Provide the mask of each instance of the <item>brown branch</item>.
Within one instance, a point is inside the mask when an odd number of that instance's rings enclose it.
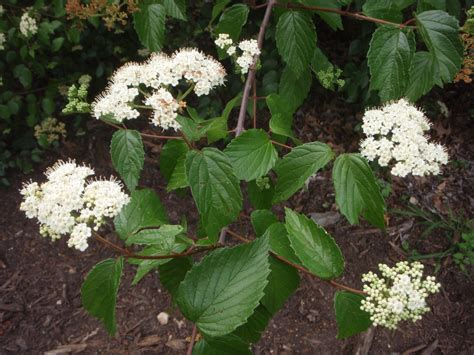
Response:
[[[197,334],[197,328],[195,324],[193,327],[192,334],[189,346],[187,350],[187,355],[192,355],[193,349]]]
[[[245,130],[244,125],[249,96],[253,81],[255,80],[255,76],[256,64],[260,55],[255,56],[252,64],[249,69],[249,71],[244,88],[237,124],[236,129],[236,136],[238,136]],[[277,3],[276,0],[269,0],[266,5],[266,9],[264,17],[259,31],[258,38],[258,46],[261,51],[264,39],[265,31],[270,19],[271,13],[273,6]]]
[[[94,238],[110,248],[114,250],[127,258],[150,260],[166,259],[184,257],[188,256],[202,252],[216,249],[222,247],[222,245],[213,245],[196,249],[192,247],[187,251],[182,253],[178,253],[167,255],[151,255],[149,256],[136,254],[102,237],[98,233],[94,232]]]
[[[344,16],[354,18],[360,20],[387,25],[395,26],[399,28],[403,28],[408,27],[413,28],[416,26],[406,26],[414,20],[412,19],[404,23],[398,23],[385,20],[368,16],[358,13],[350,12],[335,8],[328,8],[316,6],[312,6],[293,3],[287,3],[285,4],[281,3],[277,3],[273,5],[275,6],[292,9],[296,9],[309,10],[323,12],[335,13]]]
[[[291,150],[294,148],[290,146],[273,140],[271,140],[271,143],[275,145],[277,145]]]
[[[256,80],[253,80],[252,85],[253,97],[253,128],[255,129],[257,126],[257,95],[256,84]]]
[[[323,280],[305,268],[286,259],[278,255],[271,251],[270,250],[270,255],[275,258],[288,265],[300,271],[320,280],[328,283],[332,286],[336,288],[351,292],[356,294],[365,295],[367,294],[364,291],[358,290],[337,282],[332,280]],[[246,243],[252,241],[230,230],[227,230],[227,233],[237,239]]]

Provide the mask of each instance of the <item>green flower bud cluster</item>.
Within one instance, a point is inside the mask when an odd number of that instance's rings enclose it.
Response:
[[[335,68],[332,66],[328,68],[328,69],[317,72],[317,75],[319,80],[321,84],[324,88],[334,90],[334,86],[342,87],[345,85],[345,81],[342,79],[340,79],[341,73],[342,75],[342,70],[338,68]]]
[[[90,105],[87,101],[88,89],[92,78],[88,75],[83,75],[79,78],[78,83],[79,85],[74,84],[69,87],[67,97],[68,103],[63,110],[63,113],[67,114],[72,113],[86,113],[90,112]]]
[[[260,190],[266,190],[270,189],[270,181],[269,177],[265,176],[256,179],[255,182],[257,186]]]

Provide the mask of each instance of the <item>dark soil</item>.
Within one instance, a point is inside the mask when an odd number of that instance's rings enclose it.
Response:
[[[87,138],[75,138],[65,143],[60,151],[50,153],[35,173],[27,176],[19,174],[11,178],[11,189],[0,191],[0,354],[17,353],[33,354],[58,349],[54,354],[74,352],[91,353],[184,353],[189,343],[192,326],[174,307],[155,274],[148,275],[136,287],[132,287],[133,267],[126,267],[119,294],[117,307],[118,333],[115,337],[108,336],[99,322],[81,309],[80,288],[85,275],[95,263],[114,254],[96,242],[83,253],[68,248],[64,241],[53,243],[40,237],[35,222],[27,219],[18,209],[20,198],[18,190],[27,179],[42,180],[41,171],[58,159],[74,158],[78,161],[91,164],[101,176],[113,174],[107,146],[113,131],[97,122],[91,122]],[[443,290],[429,300],[433,310],[415,324],[404,324],[397,332],[378,328],[344,341],[336,340],[336,327],[332,301],[335,290],[325,283],[302,275],[301,286],[267,327],[262,339],[254,348],[255,354],[303,354],[364,353],[363,341],[370,345],[370,353],[474,354],[474,283],[460,271],[450,257],[442,259],[437,275]],[[429,115],[436,123],[433,135],[449,148],[451,163],[440,177],[393,179],[388,204],[389,208],[405,208],[408,200],[423,208],[436,211],[446,217],[451,211],[457,216],[473,217],[474,195],[474,121],[467,112],[473,97],[468,88],[457,87],[454,92],[444,91],[443,100],[452,112],[450,118],[443,118],[435,112]],[[360,275],[376,268],[378,263],[391,263],[408,258],[401,244],[405,241],[422,253],[431,253],[443,250],[447,246],[446,237],[438,230],[421,239],[423,230],[415,219],[388,213],[388,230],[384,233],[367,225],[351,226],[342,218],[327,228],[337,240],[346,258],[346,271],[341,281],[354,287],[361,287]],[[356,151],[359,135],[352,129],[362,116],[349,110],[343,101],[320,99],[307,104],[297,117],[298,136],[304,141],[319,140],[330,143],[339,151]],[[191,226],[195,228],[197,216],[191,197],[165,193],[165,182],[159,174],[157,160],[161,146],[161,142],[149,142],[147,163],[140,185],[154,188],[166,206],[172,222],[177,222],[184,213]],[[332,212],[331,216],[338,218],[329,170],[325,170],[311,183],[307,193],[298,194],[287,204],[305,213]],[[232,226],[233,230],[252,238],[247,219]],[[160,325],[156,316],[163,311],[171,314],[168,325]],[[424,262],[429,273],[435,273],[436,260],[427,258]],[[425,102],[426,106],[436,107],[435,93]],[[282,205],[274,209],[281,214]],[[107,237],[114,240],[115,236],[111,232]]]

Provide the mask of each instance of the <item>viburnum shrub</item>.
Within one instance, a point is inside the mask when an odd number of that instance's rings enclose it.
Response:
[[[311,177],[331,165],[337,207],[351,224],[358,224],[361,218],[381,229],[385,228],[385,204],[375,176],[367,160],[377,160],[381,167],[389,166],[392,174],[397,176],[439,174],[449,158],[443,146],[429,142],[430,121],[412,103],[434,86],[452,81],[461,66],[463,49],[459,38],[457,20],[444,11],[431,9],[422,1],[411,19],[403,21],[402,12],[415,1],[364,1],[363,14],[341,10],[338,1],[330,2],[331,8],[318,7],[319,1],[286,3],[270,0],[263,4],[235,4],[227,7],[229,1],[217,1],[213,9],[213,21],[221,15],[214,29],[217,56],[244,81],[242,93],[230,100],[219,117],[203,117],[190,103],[226,86],[226,69],[213,55],[194,48],[183,48],[171,53],[153,53],[146,61],[125,63],[111,76],[107,87],[90,104],[86,99],[87,84],[70,89],[70,102],[64,111],[90,112],[92,116],[115,128],[110,147],[112,162],[125,187],[116,178],[91,180],[94,170],[73,161],[59,162],[46,172],[46,181],[26,183],[21,192],[24,198],[21,208],[29,218],[38,218],[41,234],[54,240],[69,236],[68,245],[84,251],[94,239],[118,253],[117,258],[104,260],[92,268],[81,289],[83,305],[94,316],[100,319],[111,334],[116,333],[115,306],[123,269],[128,264],[137,269],[133,284],[137,284],[148,273],[158,271],[161,283],[169,291],[182,314],[195,325],[189,351],[199,354],[218,353],[249,353],[250,344],[257,342],[269,321],[300,284],[299,271],[328,283],[335,288],[334,306],[339,338],[349,337],[375,325],[395,328],[404,320],[416,321],[429,310],[427,297],[441,288],[431,276],[423,278],[423,264],[400,262],[393,266],[379,265],[381,275],[370,272],[362,276],[363,291],[338,282],[345,269],[343,253],[329,233],[310,218],[287,207],[281,219],[271,210],[274,205],[282,204],[302,189]],[[327,86],[344,85],[334,67],[320,67],[321,51],[316,46],[315,13],[336,30],[342,27],[341,15],[377,23],[367,56],[371,75],[370,86],[386,104],[366,111],[363,117],[361,151],[336,154],[327,143],[318,141],[302,143],[293,132],[293,114],[309,92],[312,69]],[[138,186],[146,155],[142,139],[164,140],[159,160],[161,174],[168,181],[167,193],[177,190],[191,193],[201,218],[195,234],[190,233],[186,222],[172,225],[160,200],[153,190]],[[266,95],[265,100],[271,115],[268,124],[257,119],[258,102],[255,81],[265,55],[272,55],[272,38],[285,66],[277,92]],[[147,1],[134,13],[135,25],[144,44],[161,38],[153,21],[165,7],[159,2]],[[257,36],[238,39],[251,8],[265,10]],[[232,225],[243,216],[244,195],[253,209],[249,217],[254,229],[253,236],[241,236]],[[121,242],[116,243],[102,236],[110,217]],[[151,126],[146,133],[126,127],[139,119],[148,120]],[[169,11],[183,9],[180,1],[164,1]],[[239,110],[235,126],[229,127],[231,113],[238,106]],[[266,30],[272,23],[276,25],[267,37]],[[149,46],[151,50],[162,47],[156,43]],[[194,347],[197,331],[202,336]],[[204,257],[195,259],[191,256],[199,253]]]

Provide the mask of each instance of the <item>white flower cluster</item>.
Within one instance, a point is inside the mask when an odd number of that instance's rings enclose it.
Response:
[[[226,51],[229,56],[235,56],[235,59],[241,73],[245,75],[252,64],[253,64],[255,56],[260,55],[260,50],[258,44],[256,40],[244,40],[237,44],[234,43],[228,34],[222,33],[218,37],[215,41],[216,46]],[[241,52],[239,56],[236,55],[237,47]]]
[[[79,166],[73,161],[64,162],[60,161],[46,171],[47,181],[41,184],[34,182],[24,185],[20,192],[24,197],[19,209],[24,211],[28,218],[37,218],[40,225],[40,235],[48,236],[53,240],[59,239],[63,234],[71,234],[67,245],[83,251],[88,247],[87,239],[92,235],[92,229],[97,230],[105,223],[105,218],[111,218],[117,215],[120,211],[129,201],[129,196],[123,192],[121,184],[114,180],[100,180],[87,183],[86,179],[94,174],[93,170],[86,166]]]
[[[395,162],[390,172],[394,175],[404,177],[410,173],[417,176],[440,173],[440,165],[447,163],[448,159],[447,153],[442,145],[428,142],[425,132],[430,129],[430,123],[423,113],[404,99],[391,103],[379,109],[367,110],[364,115],[362,128],[367,138],[361,141],[361,154],[371,161],[378,159],[378,163],[382,166],[387,166],[393,158]]]
[[[384,264],[379,264],[379,269],[383,277],[380,277],[371,271],[363,276],[362,281],[365,283],[363,289],[367,293],[367,297],[362,302],[361,309],[369,313],[370,318],[374,325],[380,325],[391,329],[395,329],[400,321],[408,320],[417,321],[429,310],[425,300],[429,294],[439,292],[440,284],[436,282],[434,277],[429,276],[422,280],[424,266],[418,262],[409,263],[407,262],[400,262],[391,268]]]
[[[148,61],[142,64],[136,63],[127,63],[117,70],[112,77],[108,88],[95,101],[92,106],[93,115],[97,118],[107,115],[112,115],[114,119],[120,122],[126,119],[138,118],[139,112],[135,109],[141,105],[134,105],[134,101],[140,94],[139,87],[145,87],[153,89],[151,96],[145,97],[144,103],[154,110],[151,123],[164,129],[172,128],[179,129],[179,124],[175,121],[179,107],[185,105],[179,103],[169,91],[170,87],[177,87],[183,79],[191,87],[197,96],[206,95],[214,88],[224,83],[225,71],[219,62],[196,49],[185,48],[178,51],[171,56],[160,54],[153,54]]]
[[[6,37],[4,33],[0,33],[0,50],[4,50],[5,49],[4,45],[6,41]]]
[[[4,14],[4,8],[1,4],[0,7],[0,16]]]
[[[35,19],[31,17],[30,16],[28,12],[24,12],[20,20],[19,28],[21,33],[26,37],[29,37],[35,34],[37,34],[36,33],[38,29],[37,24]]]

